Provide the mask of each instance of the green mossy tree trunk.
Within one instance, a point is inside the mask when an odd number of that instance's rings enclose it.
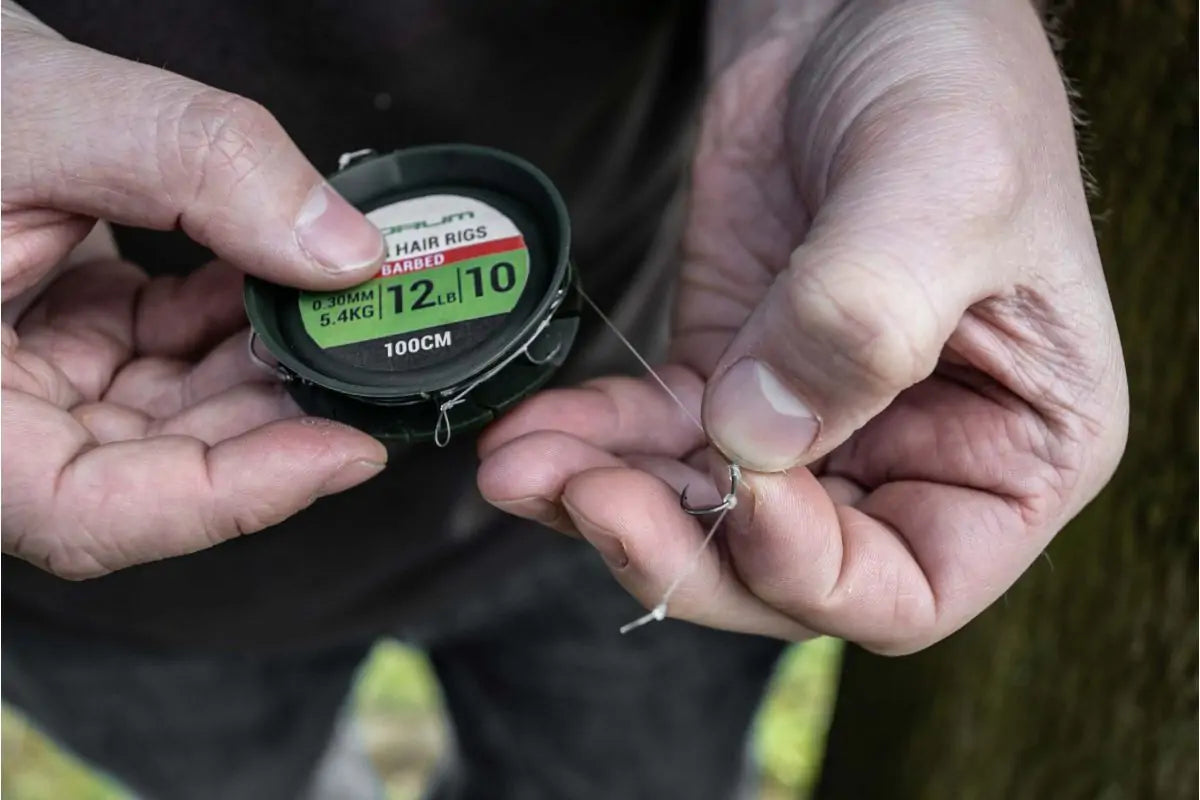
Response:
[[[1101,249],[1122,335],[1131,386],[1132,421],[1126,457],[1109,487],[1056,541],[1007,597],[956,636],[908,659],[884,659],[848,648],[817,798],[919,800],[1197,798],[1197,341],[1196,337],[1197,239],[1196,16],[1191,0],[1079,0],[1061,15],[1064,69],[1074,81],[1087,124],[1082,144],[1099,192],[1095,205]]]

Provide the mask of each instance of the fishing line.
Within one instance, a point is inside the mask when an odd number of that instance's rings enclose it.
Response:
[[[661,387],[676,403],[702,434],[704,434],[704,429],[702,423],[688,408],[679,397],[656,372],[653,368],[634,346],[577,282],[576,288],[580,296],[595,312],[605,324]]]
[[[698,547],[693,550],[688,559],[670,582],[655,606],[644,615],[622,626],[618,631],[623,635],[652,622],[662,621],[667,617],[669,601],[681,584],[694,573],[704,552],[727,515],[737,504],[736,494],[740,477],[740,470],[737,465],[730,464],[730,489],[719,504],[705,508],[690,508],[686,501],[687,486],[681,493],[681,507],[694,516],[713,514],[717,515]],[[576,281],[576,286],[579,296],[583,299],[659,385],[674,401],[703,435],[704,426],[629,340]]]
[[[661,596],[658,604],[646,614],[622,626],[618,631],[623,635],[651,622],[661,621],[666,618],[669,600],[682,582],[693,574],[703,553],[731,508],[727,506],[720,511],[701,543],[691,554],[684,566],[676,575]]]

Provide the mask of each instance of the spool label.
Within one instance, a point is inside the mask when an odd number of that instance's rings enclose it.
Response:
[[[383,231],[387,255],[376,277],[360,285],[336,292],[301,292],[298,303],[303,328],[318,346],[356,366],[396,371],[437,364],[482,342],[502,324],[505,315],[515,309],[529,278],[529,254],[521,232],[505,214],[477,199],[453,194],[438,194],[400,201],[366,213],[367,218]]]

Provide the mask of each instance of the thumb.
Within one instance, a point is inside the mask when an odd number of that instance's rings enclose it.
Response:
[[[807,236],[722,355],[707,389],[703,410],[706,428],[715,446],[738,464],[760,471],[779,471],[811,462],[835,448],[887,406],[902,391],[929,376],[967,307],[999,290],[1003,263],[995,246],[972,232],[982,228],[973,213],[947,212],[944,198],[923,198],[924,186],[899,188],[893,179],[880,186],[881,164],[868,168],[869,180],[848,179],[844,185],[833,188]]]
[[[268,280],[311,288],[335,288],[368,279],[384,255],[381,233],[326,184],[269,112],[258,104],[150,66],[117,58],[62,40],[34,21],[6,14],[3,34],[4,154],[3,169],[4,209],[51,209],[142,227],[164,229],[179,228],[223,259]],[[5,272],[19,271],[19,265],[5,264]]]

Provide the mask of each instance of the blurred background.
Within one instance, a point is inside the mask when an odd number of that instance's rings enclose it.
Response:
[[[754,744],[763,770],[762,798],[1041,799],[1197,798],[1197,699],[1197,10],[1191,0],[1095,0],[1058,9],[1064,68],[1079,96],[1082,151],[1093,184],[1097,230],[1124,344],[1130,380],[1132,415],[1128,451],[1112,483],[1003,599],[966,629],[926,652],[900,659],[882,659],[826,639],[790,649],[757,722]],[[443,741],[436,686],[422,657],[395,644],[380,644],[362,674],[354,697],[374,762],[387,782],[390,800],[416,797]],[[8,710],[4,712],[1,792],[10,800],[105,800],[122,797],[114,786],[62,753]]]
[[[354,704],[371,757],[387,788],[387,800],[417,800],[436,762],[445,737],[437,688],[432,672],[420,653],[388,641],[377,646],[362,672],[355,691]],[[759,715],[754,742],[762,767],[762,800],[788,800],[806,795],[817,772],[832,703],[841,643],[827,638],[791,648],[783,661],[769,697]],[[63,752],[23,720],[18,713],[6,708],[3,716],[0,793],[9,800],[123,800],[126,796],[118,786]]]

